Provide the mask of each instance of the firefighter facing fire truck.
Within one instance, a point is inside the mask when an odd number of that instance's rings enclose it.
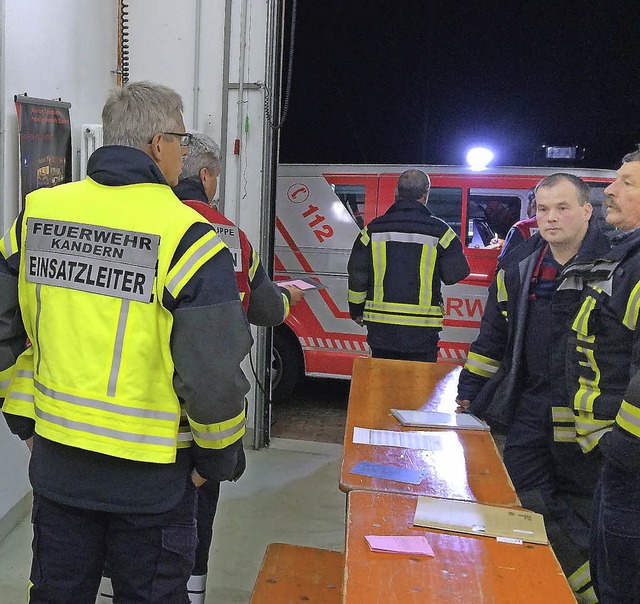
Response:
[[[437,361],[439,334],[443,325],[441,284],[452,285],[463,279],[471,273],[459,239],[445,222],[434,216],[427,207],[430,184],[429,178],[424,172],[414,169],[406,171],[399,177],[395,202],[384,215],[373,220],[362,231],[354,243],[348,265],[349,281],[348,298],[351,318],[359,324],[367,325],[367,338],[373,357],[432,362]]]
[[[217,181],[221,171],[221,152],[217,142],[202,133],[193,133],[188,155],[183,159],[183,167],[179,183],[174,189],[176,196],[212,223],[221,239],[226,243],[234,257],[235,272],[242,303],[250,323],[261,326],[275,326],[281,324],[288,316],[290,307],[296,304],[304,295],[303,291],[292,285],[279,287],[269,277],[259,257],[244,232],[211,205],[217,190]],[[198,534],[195,563],[188,585],[190,604],[204,604],[205,600],[210,548],[213,536],[213,524],[220,493],[220,481],[208,480],[198,490],[197,528]],[[244,461],[233,476],[232,481],[238,480],[245,468]]]

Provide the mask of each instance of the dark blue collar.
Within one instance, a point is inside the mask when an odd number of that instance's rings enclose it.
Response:
[[[197,176],[193,176],[184,179],[180,179],[177,185],[173,189],[176,196],[182,201],[194,200],[203,202],[209,204],[206,192],[200,178]]]
[[[115,145],[99,147],[89,158],[87,166],[87,175],[92,179],[102,185],[111,186],[118,186],[147,183],[153,183],[167,185],[165,178],[156,163],[145,153],[141,150],[130,147]]]

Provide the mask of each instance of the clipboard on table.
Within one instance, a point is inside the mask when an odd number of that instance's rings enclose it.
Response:
[[[487,423],[473,415],[468,413],[449,413],[426,411],[413,410],[391,409],[391,412],[402,425],[407,427],[434,428],[443,428],[467,430],[474,430],[489,431],[490,427]]]
[[[414,521],[414,525],[474,535],[492,537],[500,539],[513,540],[539,544],[549,544],[546,533],[543,516],[528,510],[523,510],[493,506],[474,502],[443,499],[420,496],[417,503]]]

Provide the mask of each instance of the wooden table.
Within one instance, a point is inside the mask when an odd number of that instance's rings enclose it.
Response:
[[[394,604],[462,603],[467,604],[489,603],[494,604],[575,604],[575,599],[550,546],[528,544],[516,545],[501,543],[492,538],[449,533],[413,526],[417,497],[389,493],[354,491],[349,493],[345,559],[346,567],[343,588],[343,604],[383,603]],[[365,535],[425,535],[434,551],[435,557],[370,552]]]
[[[458,378],[461,367],[446,363],[424,363],[367,358],[355,358],[348,408],[340,483],[341,491],[370,490],[476,501],[483,503],[506,505],[520,505],[516,494],[490,433],[466,430],[438,430],[443,439],[443,451],[418,450],[386,446],[375,446],[353,443],[353,427],[401,431],[416,430],[403,427],[389,411],[393,408],[454,412]],[[351,474],[349,470],[360,461],[368,461],[393,466],[427,471],[427,477],[418,485]]]

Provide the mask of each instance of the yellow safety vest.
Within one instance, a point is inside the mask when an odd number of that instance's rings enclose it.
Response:
[[[2,408],[3,412],[15,415],[36,419],[34,404],[34,395],[33,348],[30,346],[27,350],[20,355],[11,369],[13,373],[11,377],[6,391],[5,398]]]
[[[172,384],[174,368],[170,350],[172,315],[162,304],[165,287],[175,298],[199,267],[226,246],[212,230],[195,242],[170,271],[168,267],[184,234],[195,222],[207,222],[177,200],[169,187],[157,184],[140,184],[117,187],[103,186],[88,178],[83,181],[37,191],[27,196],[21,231],[19,301],[27,334],[33,345],[35,431],[43,437],[59,443],[125,459],[168,464],[175,460],[181,409]],[[4,239],[10,243],[17,227],[16,223]]]

